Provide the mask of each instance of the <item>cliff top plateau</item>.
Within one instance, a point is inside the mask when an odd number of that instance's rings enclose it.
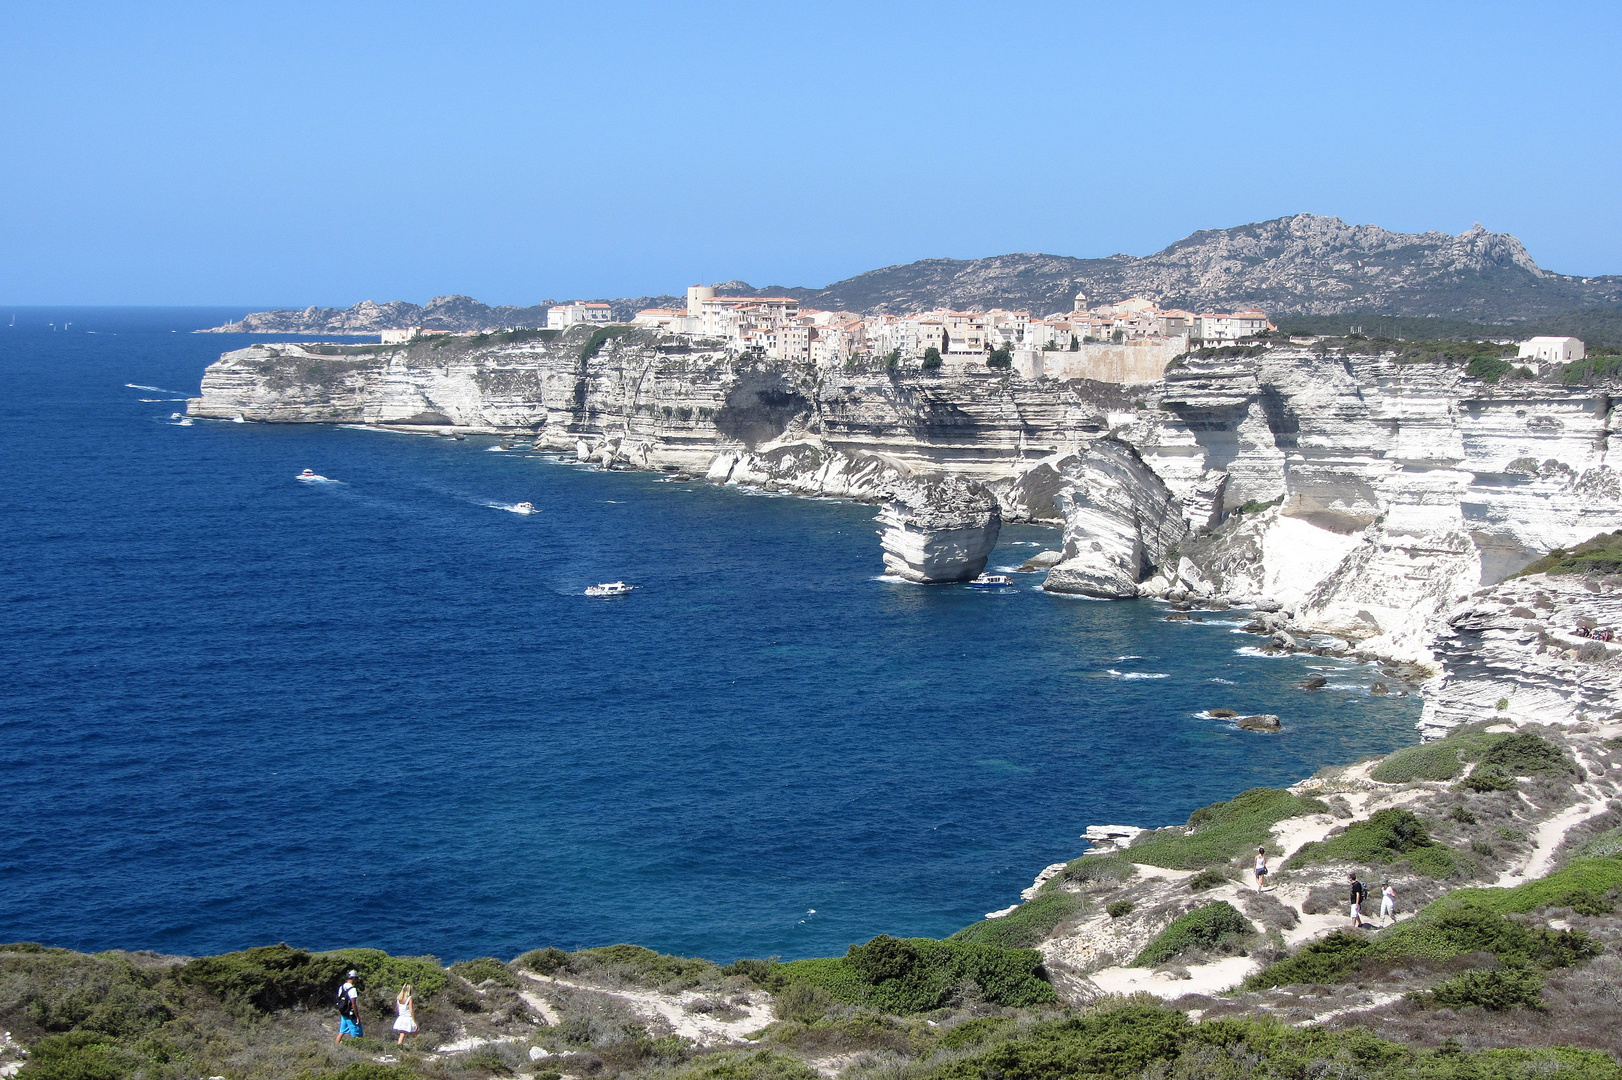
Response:
[[[1011,254],[968,260],[937,258],[873,270],[819,289],[723,283],[722,295],[788,295],[813,308],[896,314],[941,307],[1026,309],[1037,315],[1069,310],[1078,291],[1099,304],[1146,294],[1165,305],[1200,310],[1256,306],[1276,315],[1323,316],[1354,312],[1393,316],[1443,317],[1484,323],[1521,321],[1622,301],[1622,275],[1583,278],[1542,270],[1517,238],[1477,226],[1455,237],[1441,232],[1395,233],[1373,225],[1350,225],[1336,217],[1300,214],[1221,230],[1201,230],[1149,256],[1115,255],[1094,260],[1042,254]],[[546,302],[530,307],[489,307],[462,295],[433,298],[427,305],[363,302],[348,309],[315,308],[255,313],[221,331],[292,333],[367,333],[418,326],[454,331],[545,325]],[[675,296],[610,299],[615,319],[627,320],[638,307],[679,305]]]

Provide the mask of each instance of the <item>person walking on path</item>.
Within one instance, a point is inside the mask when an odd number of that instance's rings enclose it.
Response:
[[[1366,895],[1366,887],[1358,878],[1356,873],[1352,871],[1349,875],[1350,887],[1350,909],[1349,913],[1354,927],[1362,927],[1361,907]]]
[[[1389,881],[1384,881],[1382,885],[1380,915],[1382,919],[1394,922],[1394,891]]]
[[[1258,847],[1254,869],[1258,892],[1265,891],[1268,869],[1264,847]]]
[[[397,1010],[397,1018],[393,1025],[393,1029],[398,1032],[397,1045],[402,1045],[406,1036],[417,1032],[418,1026],[415,1020],[413,986],[409,983],[404,983],[396,998]]]
[[[359,1037],[364,1035],[358,1008],[358,991],[356,985],[358,974],[355,970],[350,970],[347,974],[345,982],[339,988],[337,1002],[340,1019],[339,1031],[335,1039],[335,1044],[341,1044],[342,1038],[346,1036]]]

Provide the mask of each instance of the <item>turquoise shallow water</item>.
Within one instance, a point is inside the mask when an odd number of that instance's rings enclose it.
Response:
[[[8,482],[0,490],[0,798],[0,939],[199,953],[283,940],[315,948],[362,945],[455,958],[624,941],[727,961],[742,955],[827,956],[880,932],[940,936],[1010,903],[1043,865],[1080,854],[1086,824],[1179,822],[1199,805],[1415,741],[1418,698],[1370,698],[1373,668],[1247,656],[1231,619],[1167,625],[1157,604],[1087,602],[1041,594],[1034,575],[1006,594],[883,582],[871,506],[747,494],[643,474],[591,472],[471,439],[461,443],[337,428],[168,422],[213,356],[245,339],[168,332],[219,322],[219,312],[24,312],[0,333],[0,453]],[[1287,731],[1267,737],[1194,716],[1211,705],[1282,714]],[[1015,565],[1056,534],[1008,527],[993,564]],[[586,600],[584,585],[622,577],[641,588],[620,601]],[[1332,689],[1310,694],[1294,687],[1313,667],[1327,667]],[[540,511],[526,518],[500,508],[524,499]],[[305,466],[340,483],[295,482]]]

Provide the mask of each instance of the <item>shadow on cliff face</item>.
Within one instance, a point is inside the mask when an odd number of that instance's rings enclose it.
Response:
[[[809,410],[810,402],[798,392],[777,372],[747,372],[740,375],[737,385],[728,394],[724,404],[714,417],[714,425],[724,436],[742,441],[751,451],[759,444],[780,436],[795,418]]]

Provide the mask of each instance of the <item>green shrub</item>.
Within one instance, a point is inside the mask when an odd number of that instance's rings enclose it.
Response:
[[[931,346],[925,350],[921,363],[921,368],[927,371],[939,370],[943,365],[943,360],[938,348]]]
[[[203,987],[227,1005],[244,1006],[266,1013],[293,1007],[321,1007],[335,1002],[337,989],[343,981],[348,965],[336,956],[322,956],[290,947],[284,943],[195,959],[176,970],[173,975],[178,982]]]
[[[1004,346],[991,351],[987,358],[986,363],[989,368],[996,370],[1008,370],[1012,364],[1011,352]]]
[[[743,976],[748,978],[760,987],[770,990],[782,985],[785,978],[781,970],[781,966],[776,957],[766,959],[740,958],[732,964],[721,967],[719,972],[724,976]]]
[[[1133,962],[1132,966],[1145,967],[1164,963],[1192,950],[1212,950],[1224,946],[1230,935],[1247,935],[1255,933],[1252,924],[1227,902],[1218,901],[1195,909],[1177,918],[1150,942]]]
[[[568,967],[569,953],[554,947],[548,947],[527,952],[517,958],[515,962],[519,967],[544,975],[549,976]]]
[[[372,1062],[353,1062],[336,1069],[301,1073],[301,1080],[415,1080],[420,1074],[404,1066],[383,1064]],[[504,1074],[510,1074],[511,1070],[502,1062],[500,1072]]]
[[[391,1008],[393,997],[403,983],[410,982],[422,1000],[446,988],[446,974],[433,957],[393,957],[376,949],[350,949],[312,954],[283,944],[194,959],[174,971],[176,981],[205,988],[229,1007],[266,1013],[292,1007],[322,1007],[331,1005],[348,969],[357,970],[359,987],[374,1006]]]
[[[939,1007],[952,997],[955,987],[966,980],[974,982],[989,1002],[1012,1007],[1034,1006],[1057,1000],[1041,966],[1041,956],[1034,949],[997,947],[993,945],[921,938],[899,939],[883,934],[864,945],[851,945],[846,957],[797,960],[779,966],[787,980],[808,982],[823,989],[837,1001],[853,1005],[864,1005],[894,1013],[913,1013]]]
[[[1472,825],[1477,824],[1477,820],[1474,814],[1461,804],[1452,808],[1448,816],[1451,820],[1463,824]]]
[[[1246,979],[1242,987],[1247,990],[1258,990],[1297,984],[1333,984],[1342,981],[1374,952],[1373,941],[1348,931],[1336,931],[1321,939],[1307,944],[1290,957],[1270,965]]]
[[[808,982],[792,982],[773,997],[774,1014],[781,1020],[806,1024],[811,1024],[822,1018],[834,1002],[833,997],[821,987]]]
[[[1207,869],[1201,871],[1188,880],[1188,888],[1192,891],[1199,892],[1229,884],[1231,880],[1225,875],[1213,869]]]
[[[752,1051],[726,1051],[694,1058],[670,1075],[670,1080],[820,1080],[820,1074],[795,1057],[772,1050],[763,1049]]]
[[[1060,876],[1067,881],[1081,883],[1117,883],[1127,881],[1139,873],[1137,866],[1121,853],[1112,852],[1101,854],[1089,854],[1069,862]],[[1050,880],[1049,887],[1054,883]]]
[[[1278,822],[1296,816],[1326,812],[1328,808],[1321,800],[1299,797],[1283,789],[1255,788],[1243,792],[1228,802],[1220,802],[1197,810],[1190,816],[1187,832],[1164,830],[1141,834],[1129,850],[1131,861],[1173,869],[1195,870],[1232,861],[1242,853],[1250,852],[1267,841],[1271,827]]]
[[[450,971],[475,986],[487,980],[492,980],[501,986],[516,987],[522,984],[505,963],[493,957],[484,957],[472,960],[460,961],[451,965]]]
[[[1428,1051],[1381,1039],[1366,1028],[1329,1029],[1317,1026],[1296,1029],[1270,1018],[1208,1018],[1196,1025],[1176,1009],[1136,1001],[1084,1015],[1006,1030],[1007,1037],[973,1053],[943,1059],[905,1075],[921,1080],[1082,1080],[1136,1080],[1141,1076],[1233,1080],[1242,1077],[1357,1077],[1363,1080],[1529,1080],[1533,1077],[1555,1077],[1567,1080],[1619,1080],[1622,1070],[1608,1052],[1564,1048],[1464,1051],[1456,1042]]]
[[[1532,732],[1523,731],[1506,735],[1483,753],[1480,760],[1483,766],[1497,766],[1512,776],[1526,776],[1551,773],[1575,773],[1575,766],[1558,747]]]
[[[1516,787],[1515,779],[1498,766],[1479,766],[1460,782],[1461,787],[1479,793],[1512,790]]]
[[[1562,902],[1578,892],[1599,897],[1622,886],[1622,860],[1607,858],[1578,858],[1544,877],[1509,888],[1479,888],[1454,890],[1426,907],[1421,915],[1438,912],[1450,907],[1468,904],[1503,913],[1528,913],[1544,907],[1572,906]]]
[[[173,1010],[158,987],[155,975],[136,966],[129,958],[115,954],[91,956],[52,948],[0,957],[0,1023],[30,1026],[46,1033],[85,1029],[124,1039],[140,1037],[173,1018]]]
[[[629,982],[658,987],[674,983],[693,983],[707,972],[719,969],[710,960],[669,956],[637,945],[619,944],[611,946],[585,949],[571,953],[552,947],[530,951],[519,956],[514,962],[519,968],[550,976],[562,972],[577,974],[605,973]],[[485,968],[482,977],[501,977],[492,968]],[[743,963],[769,964],[769,961],[739,961]],[[452,968],[461,973],[459,965]],[[496,960],[489,960],[493,964],[501,964]],[[471,965],[485,961],[470,961]]]
[[[1469,361],[1466,370],[1468,376],[1490,383],[1496,383],[1515,366],[1508,360],[1484,356],[1478,356]]]
[[[1392,956],[1412,956],[1439,961],[1472,952],[1490,952],[1503,963],[1519,966],[1566,967],[1597,955],[1600,947],[1584,933],[1568,931],[1557,932],[1518,923],[1482,904],[1462,902],[1433,911],[1434,905],[1428,906],[1420,915],[1382,931],[1375,940],[1380,954]]]
[[[1418,780],[1441,781],[1453,779],[1461,769],[1457,748],[1442,741],[1410,747],[1392,754],[1370,772],[1370,777],[1378,782],[1396,784]]]
[[[946,940],[991,945],[1005,948],[1029,948],[1045,940],[1060,922],[1081,910],[1084,905],[1080,897],[1068,892],[1043,892],[1032,900],[1022,904],[1008,915],[995,919],[986,919],[964,928]]]
[[[1576,914],[1588,917],[1596,917],[1615,913],[1615,902],[1586,889],[1577,888],[1569,891],[1555,900],[1552,906],[1557,907],[1570,908]]]
[[[1522,569],[1517,576],[1545,573],[1552,575],[1577,574],[1612,574],[1622,571],[1622,530],[1610,533],[1601,533],[1569,550],[1556,549]]]
[[[1598,857],[1607,856],[1614,856],[1622,854],[1622,827],[1609,830],[1593,837],[1584,844],[1578,852],[1580,856]]]
[[[100,1032],[74,1031],[41,1039],[31,1049],[27,1063],[18,1075],[23,1080],[127,1080],[141,1064],[136,1055],[118,1045],[114,1037]]]
[[[1541,993],[1544,979],[1534,971],[1518,968],[1494,970],[1475,970],[1464,972],[1437,985],[1429,992],[1408,994],[1409,999],[1425,1006],[1456,1008],[1475,1006],[1491,1011],[1501,1011],[1519,1006],[1542,1010]]]
[[[1394,808],[1378,811],[1367,820],[1353,823],[1337,836],[1303,845],[1287,863],[1285,868],[1297,868],[1317,862],[1335,861],[1370,864],[1386,864],[1407,856],[1416,871],[1433,877],[1444,876],[1452,871],[1456,862],[1450,850],[1433,842],[1421,820],[1409,811]]]
[[[1122,899],[1107,904],[1106,911],[1110,918],[1117,919],[1128,915],[1134,910],[1135,906],[1131,900]]]

